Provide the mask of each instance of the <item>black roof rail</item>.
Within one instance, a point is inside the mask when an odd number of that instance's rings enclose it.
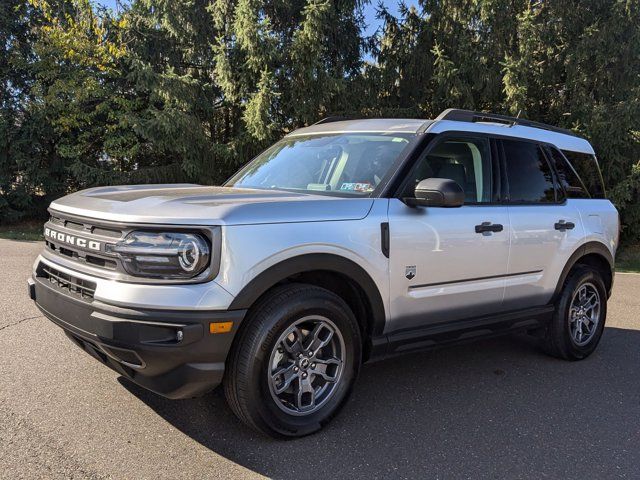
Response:
[[[350,120],[346,117],[340,116],[330,116],[319,120],[319,121],[312,124],[313,125],[319,125],[329,123],[346,120]]]
[[[520,118],[497,114],[460,109],[455,109],[451,108],[442,112],[435,120],[446,120],[466,122],[482,122],[503,123],[511,126],[516,125],[542,129],[554,132],[581,138],[578,134],[570,130],[538,122]]]

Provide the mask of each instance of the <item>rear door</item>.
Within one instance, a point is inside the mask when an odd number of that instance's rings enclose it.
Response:
[[[537,143],[525,140],[500,140],[503,157],[504,181],[507,191],[506,197],[511,228],[510,235],[511,248],[505,290],[504,307],[509,310],[545,305],[551,299],[561,273],[569,257],[583,241],[584,233],[580,217],[576,208],[566,201],[564,190],[558,184],[557,174],[551,166],[548,149]]]
[[[409,329],[415,329],[496,312],[501,309],[507,270],[510,234],[507,207],[497,202],[499,177],[496,144],[480,134],[442,134],[432,141],[413,167],[401,190],[400,197],[412,197],[415,186],[420,180],[432,177],[453,179],[465,190],[465,205],[459,208],[409,207],[398,198],[392,198],[389,203],[390,265],[390,301],[391,319],[386,332]],[[496,228],[484,229],[488,225]]]

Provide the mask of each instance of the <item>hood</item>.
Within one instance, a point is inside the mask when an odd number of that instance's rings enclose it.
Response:
[[[86,217],[125,223],[161,223],[183,225],[227,225],[352,220],[364,218],[368,213],[374,201],[370,198],[344,198],[284,191],[245,189],[184,184],[169,185],[141,185],[92,188],[66,196],[53,202],[50,207],[57,212]]]

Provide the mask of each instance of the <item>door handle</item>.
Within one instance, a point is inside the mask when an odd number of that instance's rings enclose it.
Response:
[[[490,222],[482,222],[481,226],[480,224],[475,226],[475,233],[495,232],[499,232],[503,231],[503,225],[499,224],[493,224]]]
[[[572,222],[567,222],[564,220],[559,220],[558,222],[554,224],[554,228],[557,230],[561,231],[570,230],[574,228],[575,228],[575,224]]]

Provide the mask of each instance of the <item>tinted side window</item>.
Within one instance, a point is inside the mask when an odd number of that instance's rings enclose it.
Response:
[[[492,173],[490,148],[488,139],[478,138],[450,138],[439,143],[419,159],[413,169],[403,193],[407,197],[413,197],[415,187],[421,180],[434,177],[451,179],[457,182],[465,192],[465,203],[481,203],[492,202]]]
[[[508,140],[502,141],[505,157],[507,178],[509,189],[509,198],[512,203],[549,203],[556,202],[553,175],[550,167],[540,147],[534,143]]]
[[[568,198],[591,198],[581,180],[567,160],[561,152],[555,148],[551,147],[548,150],[553,161],[558,175],[558,181],[563,187],[567,194]]]
[[[592,198],[605,198],[605,192],[602,178],[595,156],[586,153],[574,152],[563,150],[563,153],[569,161],[577,173],[587,189]]]

